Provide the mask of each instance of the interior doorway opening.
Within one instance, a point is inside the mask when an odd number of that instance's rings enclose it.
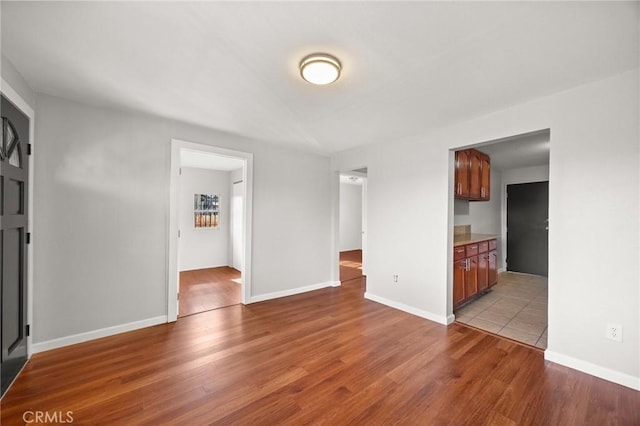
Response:
[[[473,327],[546,350],[548,330],[548,280],[547,273],[548,251],[548,198],[550,131],[547,129],[487,142],[467,148],[459,148],[472,157],[477,153],[490,159],[490,187],[480,192],[491,196],[476,200],[465,195],[461,196],[459,181],[452,187],[453,205],[453,253],[451,302],[456,321]],[[518,208],[507,196],[508,188],[520,193]],[[547,188],[530,197],[523,191],[532,185]],[[456,168],[463,167],[458,160],[452,164],[454,177]],[[474,173],[470,165],[465,173],[471,177]],[[535,213],[535,218],[527,213]],[[512,220],[515,212],[516,222]]]
[[[252,154],[229,150],[202,144],[173,140],[171,160],[171,193],[169,227],[169,263],[167,321],[174,321],[178,318],[210,310],[248,302],[251,294],[251,234]]]
[[[367,168],[362,168],[340,174],[339,203],[339,231],[338,240],[339,262],[339,278],[342,285],[359,285],[364,288],[366,280],[366,202]]]

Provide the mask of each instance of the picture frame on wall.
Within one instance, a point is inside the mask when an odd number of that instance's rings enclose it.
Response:
[[[220,227],[220,197],[216,194],[194,194],[194,227],[197,229],[216,229]]]

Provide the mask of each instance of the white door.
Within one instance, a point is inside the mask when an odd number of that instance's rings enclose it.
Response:
[[[243,271],[242,245],[243,241],[243,206],[244,182],[238,182],[233,184],[232,203],[231,201],[232,217],[232,267],[241,272]]]

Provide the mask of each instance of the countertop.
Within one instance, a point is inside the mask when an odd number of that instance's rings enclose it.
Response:
[[[472,233],[470,234],[454,235],[454,247],[462,245],[480,242],[495,239],[499,236],[492,234],[480,234]]]

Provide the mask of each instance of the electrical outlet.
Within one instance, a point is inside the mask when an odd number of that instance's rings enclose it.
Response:
[[[398,276],[399,275],[395,274],[394,273],[393,278],[394,283],[398,283]]]
[[[618,342],[622,342],[622,334],[623,330],[621,325],[617,324],[608,323],[607,325],[606,332],[606,337],[611,340],[617,341]]]

